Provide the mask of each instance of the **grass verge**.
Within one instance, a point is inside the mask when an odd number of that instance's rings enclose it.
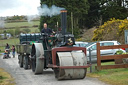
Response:
[[[88,73],[87,76],[97,78],[100,80],[112,85],[128,85],[128,68],[121,68],[117,69],[109,69],[98,71],[96,71],[92,73]],[[110,65],[114,64],[114,62],[110,62],[108,63],[104,63],[101,65]]]
[[[0,69],[0,85],[15,85],[14,79],[13,79],[9,73],[5,72],[5,70],[1,68]]]

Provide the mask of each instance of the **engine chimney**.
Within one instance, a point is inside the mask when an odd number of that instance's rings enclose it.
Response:
[[[65,35],[67,31],[67,10],[61,10],[61,26],[62,32],[61,30],[63,36],[64,35]]]

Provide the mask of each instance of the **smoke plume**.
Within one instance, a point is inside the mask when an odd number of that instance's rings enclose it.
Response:
[[[5,19],[2,17],[0,17],[0,28],[4,28],[5,23]]]
[[[51,16],[49,17],[55,16],[60,14],[60,10],[63,10],[65,8],[58,7],[54,5],[53,5],[50,7],[49,7],[45,4],[41,5],[43,6],[37,8],[38,12],[38,14],[36,15],[29,15],[27,16],[28,22],[29,22],[34,19],[41,16]]]
[[[46,5],[44,3],[41,8],[40,6],[38,9],[40,17],[41,16],[50,16],[50,17],[60,14],[60,10],[65,9],[63,8],[58,7],[54,5],[53,4],[50,8]]]
[[[39,15],[27,15],[27,21],[30,22],[32,22],[30,21],[40,17]]]

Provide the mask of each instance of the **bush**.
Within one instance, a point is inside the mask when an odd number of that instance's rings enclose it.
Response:
[[[15,31],[10,29],[11,30],[7,30],[7,33],[10,33],[13,37],[15,35]]]
[[[117,56],[118,55],[123,54],[125,53],[121,50],[120,50],[116,51]]]
[[[98,28],[95,30],[94,29],[94,34],[92,40],[94,41],[109,40],[116,40],[122,43],[123,45],[124,43],[124,30],[127,30],[128,28],[128,20],[127,19],[123,20],[115,19],[114,18],[106,22]]]
[[[20,33],[20,29],[16,28],[18,29],[15,29],[15,35],[19,35]]]
[[[123,54],[128,54],[128,53],[125,53],[121,50],[120,50],[116,51],[117,56],[118,55]],[[128,64],[128,58],[124,58],[122,59],[124,64]]]
[[[35,33],[39,33],[39,29],[35,29]]]
[[[27,29],[23,29],[24,34],[25,33],[27,33],[31,32],[31,30],[26,28]]]

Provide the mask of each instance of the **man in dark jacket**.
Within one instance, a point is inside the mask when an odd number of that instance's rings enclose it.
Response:
[[[48,33],[50,35],[52,33],[56,33],[53,31],[49,28],[48,28],[46,23],[44,23],[44,27],[41,32],[42,33]]]

